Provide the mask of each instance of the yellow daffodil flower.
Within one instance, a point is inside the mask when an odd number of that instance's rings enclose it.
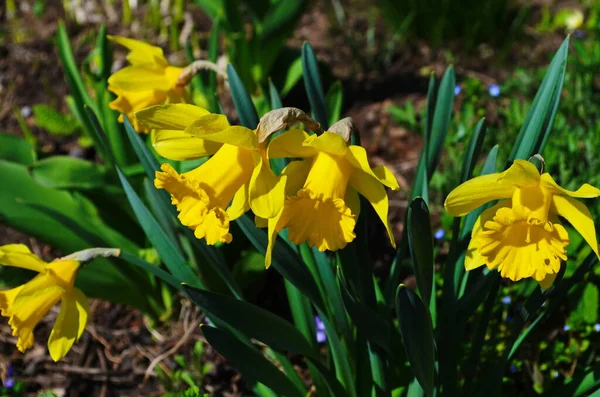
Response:
[[[60,301],[61,307],[48,341],[49,352],[54,361],[58,361],[64,357],[82,334],[87,323],[89,311],[89,306],[86,296],[78,289],[74,287],[74,282],[80,263],[75,260],[58,260],[50,263],[46,263],[32,253],[25,245],[17,244],[0,246],[0,264],[32,270],[38,273],[33,279],[21,286],[8,290],[0,291],[0,311],[1,315],[9,318],[9,324],[12,329],[12,335],[17,337],[17,348],[22,352],[32,347],[34,343],[33,330],[51,308]]]
[[[168,191],[179,213],[179,220],[194,231],[195,236],[200,239],[205,238],[208,245],[222,242],[229,243],[232,239],[229,229],[229,222],[244,214],[250,207],[258,217],[267,218],[275,216],[283,204],[283,185],[271,170],[265,155],[264,144],[259,144],[255,131],[241,126],[230,126],[225,115],[213,114],[197,106],[182,104],[172,104],[152,107],[136,113],[137,120],[147,128],[153,129],[152,142],[158,153],[167,158],[175,160],[185,160],[214,155],[194,170],[180,174],[168,164],[162,164],[161,171],[156,173],[155,186]]]
[[[304,131],[293,129],[273,139],[267,150],[268,158],[300,158],[305,160],[291,162],[282,173],[282,178],[285,182],[285,192],[286,198],[282,209],[277,216],[268,220],[269,240],[266,257],[266,266],[270,266],[271,254],[277,233],[286,228],[289,230],[289,240],[297,244],[305,242],[321,251],[342,249],[355,238],[354,229],[360,210],[359,193],[369,201],[384,224],[391,243],[395,246],[392,230],[388,217],[388,199],[384,185],[396,190],[399,186],[396,179],[386,167],[381,166],[371,169],[368,162],[366,150],[360,146],[348,145],[342,136],[333,132],[324,132],[321,136],[309,135]]]
[[[108,78],[108,89],[117,95],[116,99],[110,103],[109,107],[122,113],[118,121],[123,122],[123,114],[127,115],[133,126],[139,132],[148,132],[137,123],[134,117],[134,112],[151,106],[166,103],[178,103],[185,102],[185,87],[177,83],[184,68],[171,66],[165,58],[161,48],[133,39],[123,37],[107,36],[113,41],[131,50],[126,57],[130,65],[118,71]]]
[[[517,281],[524,278],[533,277],[545,290],[553,283],[560,268],[561,262],[567,260],[566,247],[570,241],[567,231],[559,222],[558,216],[565,218],[582,236],[598,256],[598,246],[594,224],[587,206],[574,198],[591,198],[600,196],[600,190],[586,183],[576,191],[569,191],[559,186],[548,173],[540,174],[532,163],[522,160],[516,160],[512,166],[504,172],[475,177],[459,186],[450,193],[445,202],[445,208],[452,216],[463,216],[490,201],[497,200],[501,201],[481,214],[474,226],[465,261],[466,270],[471,270],[485,264],[490,269],[498,268],[502,276]]]

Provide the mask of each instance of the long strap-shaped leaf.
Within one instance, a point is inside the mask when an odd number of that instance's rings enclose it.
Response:
[[[234,336],[225,330],[203,325],[202,330],[207,341],[221,354],[225,357],[247,378],[255,382],[260,382],[269,387],[279,395],[283,396],[302,397],[302,395],[290,379],[270,362],[257,350],[240,341]]]
[[[434,392],[435,384],[435,346],[434,341],[433,328],[429,312],[419,297],[411,290],[404,285],[400,285],[397,291],[396,300],[396,307],[399,323],[400,330],[408,359],[416,378],[428,397],[432,397]]]
[[[520,159],[527,159],[537,153],[541,153],[549,136],[558,107],[560,99],[566,71],[566,66],[568,53],[569,37],[567,37],[555,55],[543,80],[512,149],[509,161]]]
[[[258,340],[273,348],[292,352],[306,356],[316,358],[317,354],[307,340],[293,325],[268,311],[257,306],[231,297],[200,289],[184,284],[183,289],[190,299],[206,312],[211,313],[247,336]]]
[[[325,95],[321,81],[317,60],[311,45],[307,42],[305,42],[302,47],[302,63],[305,88],[311,105],[312,112],[316,120],[320,123],[322,128],[325,130],[329,127],[329,121],[326,104]]]

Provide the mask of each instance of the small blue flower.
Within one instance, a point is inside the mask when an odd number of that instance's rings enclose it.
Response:
[[[318,343],[324,343],[327,339],[326,333],[323,331],[317,331],[316,334],[316,338]]]
[[[315,316],[316,332],[316,338],[318,343],[324,343],[327,339],[327,335],[326,335],[324,323],[322,321],[319,316]]]
[[[517,372],[517,368],[515,364],[511,364],[510,368],[509,369],[511,373],[515,373]]]
[[[578,39],[581,39],[586,37],[586,32],[580,29],[576,29],[573,33],[573,36]]]
[[[513,317],[509,315],[507,315],[505,319],[505,320],[507,323],[511,323],[513,321]]]
[[[600,332],[600,323],[598,323],[594,325],[594,328],[595,332]]]
[[[7,367],[6,376],[9,377],[14,377],[15,373],[13,366],[10,364],[8,364]]]
[[[457,96],[461,93],[462,89],[460,85],[456,85],[454,89],[454,93],[456,97]]]
[[[568,325],[566,325],[563,327],[563,331],[567,332],[568,331],[572,328]]]
[[[6,378],[6,379],[3,386],[7,389],[10,389],[14,387],[15,383],[14,379],[10,378]]]
[[[498,85],[494,84],[493,84],[489,86],[488,89],[489,94],[493,97],[498,97],[500,94],[500,88]]]
[[[435,232],[434,237],[436,240],[440,240],[441,239],[445,236],[445,232],[444,230],[440,228]]]
[[[501,301],[505,305],[509,305],[511,302],[511,297],[509,296],[504,296]]]

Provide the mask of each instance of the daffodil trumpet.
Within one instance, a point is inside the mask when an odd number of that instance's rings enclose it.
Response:
[[[567,231],[560,223],[559,216],[567,220],[581,235],[597,256],[599,252],[593,219],[587,207],[577,198],[594,198],[600,196],[600,190],[588,184],[584,184],[577,191],[570,191],[560,187],[548,173],[540,174],[538,170],[531,162],[517,159],[510,168],[503,172],[476,177],[460,185],[449,194],[444,204],[447,211],[454,217],[462,216],[491,201],[500,200],[497,204],[486,210],[480,215],[474,226],[465,260],[465,267],[467,271],[485,265],[490,269],[498,269],[502,277],[515,281],[531,277],[540,283],[542,288],[547,289],[553,284],[562,262],[567,260],[566,246],[571,242]]]
[[[53,327],[48,342],[48,349],[53,360],[58,361],[64,357],[83,333],[88,320],[89,312],[89,305],[85,294],[74,286],[76,275],[82,263],[73,256],[60,259],[47,263],[36,256],[24,244],[8,244],[0,247],[0,265],[15,267],[31,270],[38,274],[22,286],[0,292],[0,314],[9,319],[8,323],[12,329],[12,335],[18,338],[16,345],[19,351],[24,352],[33,346],[34,342],[33,330],[50,309],[57,303],[61,302],[60,310]]]
[[[305,242],[321,251],[342,249],[355,238],[354,227],[360,211],[359,193],[368,200],[386,228],[391,244],[395,246],[391,225],[388,219],[388,199],[384,186],[395,190],[399,188],[398,182],[391,172],[385,166],[370,167],[365,149],[359,146],[348,145],[349,136],[348,129],[352,124],[345,120],[344,125],[332,126],[331,131],[327,131],[320,135],[310,135],[300,129],[292,129],[273,139],[266,150],[268,159],[283,157],[301,159],[300,161],[292,161],[283,171],[281,176],[285,183],[285,199],[284,204],[277,216],[268,219],[268,228],[269,242],[266,254],[266,267],[270,265],[272,251],[277,234],[287,227],[289,240],[298,245]]]
[[[157,152],[163,157],[174,160],[186,160],[213,156],[196,169],[180,174],[170,164],[163,164],[160,172],[156,173],[155,186],[170,193],[173,205],[177,207],[179,220],[194,231],[195,236],[200,239],[204,238],[208,244],[230,243],[233,237],[229,232],[229,223],[251,209],[257,217],[266,219],[274,217],[282,208],[284,199],[284,182],[271,171],[266,155],[266,139],[278,130],[277,123],[281,124],[281,118],[263,118],[256,131],[240,126],[230,126],[225,115],[213,114],[196,106],[185,104],[168,104],[148,108],[136,113],[137,120],[147,128],[152,130],[152,143]]]

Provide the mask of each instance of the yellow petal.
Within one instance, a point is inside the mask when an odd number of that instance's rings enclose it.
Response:
[[[256,216],[255,217],[255,223],[256,227],[261,228],[267,228],[268,226],[268,219],[263,218]]]
[[[229,217],[230,221],[237,219],[250,209],[250,206],[248,196],[249,183],[245,183],[235,194],[231,204],[227,209],[226,212]]]
[[[38,277],[43,278],[39,276],[25,285],[15,299],[14,304],[9,323],[12,329],[12,334],[18,338],[17,343],[17,348],[22,352],[33,346],[33,330],[46,314],[61,298],[65,288],[55,285],[50,285],[44,288],[39,289],[31,285]],[[33,284],[44,284],[39,281]]]
[[[247,128],[242,126],[229,126],[224,124],[227,123],[225,116],[211,114],[200,119],[191,124],[185,131],[188,134],[210,141],[215,142],[226,143],[235,146],[252,150],[256,148],[258,144],[257,138],[253,130]]]
[[[591,198],[600,197],[600,190],[588,184],[584,184],[576,191],[570,191],[559,186],[547,172],[541,176],[541,183],[542,187],[548,190],[553,194],[558,195],[567,195],[571,197],[580,198]]]
[[[196,159],[211,155],[217,152],[224,144],[205,140],[196,136],[190,135],[180,130],[153,130],[152,135],[152,144],[157,153],[163,157],[172,160],[176,160],[180,161]]]
[[[66,285],[73,286],[75,278],[80,266],[80,262],[73,260],[58,260],[48,264],[47,268],[50,274],[58,279]]]
[[[555,195],[552,199],[554,208],[553,210],[568,221],[574,227],[590,246],[599,258],[600,258],[594,223],[593,219],[587,207],[579,201],[569,197],[559,196]]]
[[[128,66],[111,75],[108,80],[109,85],[113,86],[120,90],[136,92],[137,91],[145,91],[152,90],[167,91],[174,87],[174,82],[167,78],[163,70],[155,68],[149,68],[142,66]]]
[[[399,185],[397,179],[393,173],[385,166],[381,165],[382,166],[377,166],[372,169],[373,173],[375,174],[381,183],[393,190],[399,190]]]
[[[0,313],[2,316],[9,317],[12,315],[12,308],[16,297],[20,292],[23,288],[23,285],[7,290],[0,291]]]
[[[311,135],[306,138],[302,145],[306,147],[311,147],[324,152],[334,155],[341,156],[345,154],[348,148],[347,144],[341,136],[335,133],[326,131],[319,136],[315,135]]]
[[[314,156],[317,151],[311,147],[302,146],[303,142],[310,136],[305,132],[298,129],[292,129],[276,137],[267,145],[267,156],[269,159],[282,158],[304,158]]]
[[[447,197],[444,205],[449,214],[456,217],[463,216],[488,202],[493,200],[510,198],[517,187],[526,186],[534,186],[539,183],[540,177],[536,167],[532,164],[526,161],[520,160],[516,160],[510,168],[504,172],[485,175],[474,178],[460,185],[451,192]]]
[[[168,66],[168,61],[164,58],[163,51],[160,47],[150,45],[144,42],[133,39],[120,36],[114,36],[108,35],[107,37],[112,41],[117,43],[125,47],[130,50],[126,58],[132,64],[142,64],[155,63],[164,66]]]
[[[394,190],[400,189],[396,178],[385,166],[379,166],[372,169],[369,164],[366,150],[360,146],[352,145],[348,147],[348,152],[346,153],[346,157],[350,162],[354,168],[359,169],[375,178],[388,187]]]
[[[360,198],[357,191],[353,187],[348,186],[346,190],[346,195],[345,193],[344,201],[351,210],[353,215],[354,214],[357,220],[360,214],[361,205]]]
[[[393,247],[396,246],[391,224],[388,219],[388,211],[389,207],[388,198],[385,189],[379,180],[375,177],[361,170],[355,169],[350,178],[349,184],[364,197],[370,202],[386,229],[388,236]]]
[[[479,234],[481,231],[482,227],[485,223],[493,218],[499,208],[511,206],[511,200],[505,200],[485,210],[477,219],[472,230],[470,243],[465,254],[465,259],[464,264],[467,271],[472,270],[486,264],[486,260],[479,252]]]
[[[284,190],[287,177],[281,178],[275,175],[270,167],[267,158],[255,153],[255,165],[250,182],[249,193],[249,198],[250,206],[256,215],[263,218],[272,218],[279,212],[283,206],[285,195]]]
[[[20,244],[9,244],[0,247],[0,264],[6,266],[17,267],[32,270],[38,272],[43,272],[45,268],[46,263],[32,253],[27,246]]]
[[[62,299],[61,307],[48,341],[48,346],[50,355],[55,362],[59,361],[68,353],[72,346],[80,337],[83,333],[88,320],[89,308],[88,300],[82,292],[75,288],[64,293]]]
[[[195,121],[211,113],[206,110],[192,104],[172,103],[170,104],[154,106],[137,111],[135,115],[138,121],[148,129],[184,130]]]
[[[274,217],[269,219],[268,220],[268,226],[267,224],[268,230],[267,232],[268,236],[268,243],[265,254],[265,268],[269,268],[271,264],[272,260],[272,253],[274,246],[279,231],[278,229],[278,225],[280,221],[283,210]]]
[[[547,290],[554,282],[557,276],[557,273],[549,273],[551,274],[547,274],[543,280],[539,281],[540,287],[545,290]]]
[[[281,175],[287,177],[285,185],[285,196],[294,196],[303,186],[311,169],[311,161],[303,160],[296,161],[292,161],[282,170]]]

